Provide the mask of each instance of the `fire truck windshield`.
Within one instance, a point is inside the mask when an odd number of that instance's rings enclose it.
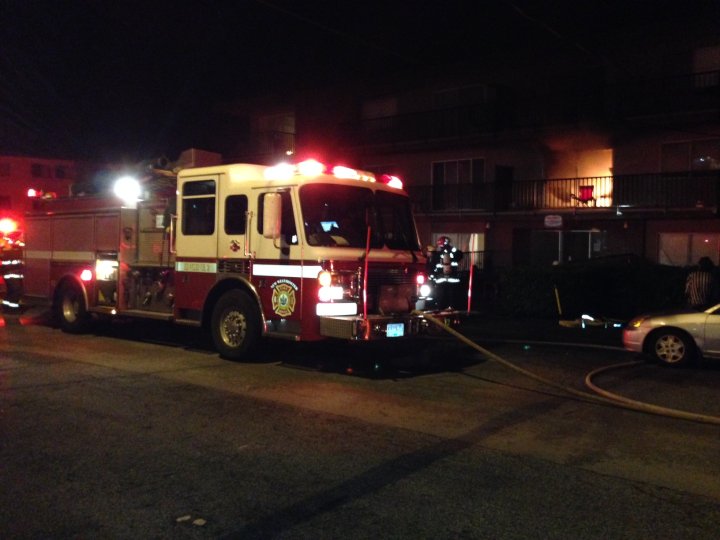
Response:
[[[300,196],[306,238],[309,245],[317,246],[365,248],[367,236],[367,226],[371,226],[371,247],[407,250],[419,250],[416,231],[407,196],[380,190],[375,192],[367,187],[320,184],[308,184],[301,187]]]

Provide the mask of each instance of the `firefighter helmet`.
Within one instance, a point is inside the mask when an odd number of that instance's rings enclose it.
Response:
[[[445,236],[441,236],[439,238],[438,236],[436,243],[438,248],[439,247],[440,248],[451,243],[449,237]]]

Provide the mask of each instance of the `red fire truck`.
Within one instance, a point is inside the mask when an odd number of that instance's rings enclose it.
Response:
[[[272,166],[240,164],[184,169],[169,181],[160,182],[165,191],[151,181],[131,192],[122,205],[117,197],[81,197],[37,201],[36,209],[26,217],[24,302],[41,300],[52,306],[61,329],[72,333],[84,331],[92,317],[139,317],[167,320],[207,328],[221,356],[241,360],[263,335],[300,341],[330,338],[369,340],[417,336],[428,328],[422,301],[428,295],[425,271],[426,261],[422,254],[408,197],[399,179],[341,167],[328,168],[315,160]],[[438,315],[454,320],[454,313],[445,310]],[[134,187],[126,178],[117,184]]]

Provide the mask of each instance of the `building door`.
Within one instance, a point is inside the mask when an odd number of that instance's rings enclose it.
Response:
[[[510,208],[512,197],[512,188],[514,177],[514,167],[498,165],[495,168],[495,191],[494,210],[506,210]]]

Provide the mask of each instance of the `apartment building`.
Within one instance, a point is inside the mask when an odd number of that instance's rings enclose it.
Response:
[[[0,155],[0,211],[9,212],[20,215],[29,210],[31,205],[28,195],[28,190],[33,190],[34,194],[40,195],[53,193],[59,196],[68,195],[72,184],[77,179],[78,171],[78,164],[73,160],[11,155]]]
[[[465,261],[480,268],[535,264],[555,264],[619,254],[635,254],[663,264],[686,267],[705,255],[720,264],[719,186],[720,182],[720,40],[715,32],[700,32],[687,21],[670,28],[649,27],[617,36],[594,53],[586,49],[558,50],[540,57],[498,55],[473,65],[441,66],[371,81],[349,81],[329,87],[239,103],[227,111],[247,127],[232,158],[272,162],[290,155],[320,157],[401,176],[413,200],[423,243],[432,244],[439,235],[449,235],[456,246],[471,254]]]

